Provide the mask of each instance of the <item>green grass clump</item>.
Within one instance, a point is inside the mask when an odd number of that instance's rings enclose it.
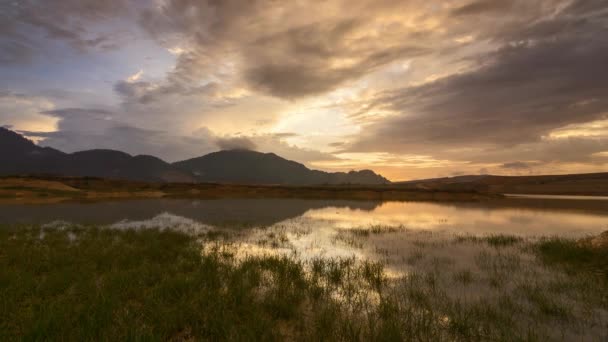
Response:
[[[555,237],[543,239],[536,244],[535,248],[538,254],[543,261],[549,264],[558,264],[564,266],[568,271],[573,272],[589,271],[600,275],[604,280],[608,282],[608,248],[604,247],[594,247],[584,241],[579,241]]]
[[[392,233],[402,232],[408,230],[403,226],[397,226],[375,225],[371,225],[367,227],[355,228],[348,229],[347,232],[348,232],[355,236],[362,237],[367,237],[371,235],[378,235]]]
[[[516,236],[512,235],[498,234],[483,236],[467,235],[457,236],[454,241],[458,243],[466,242],[481,243],[485,243],[491,246],[496,248],[505,247],[511,246],[519,243],[523,241],[523,238]]]

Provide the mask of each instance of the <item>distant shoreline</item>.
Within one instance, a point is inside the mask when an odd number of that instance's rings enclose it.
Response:
[[[154,183],[83,177],[4,177],[0,178],[0,203],[50,203],[68,201],[93,201],[121,199],[168,198],[286,198],[317,199],[380,200],[429,201],[475,201],[503,197],[498,194],[492,194],[469,190],[465,191],[444,190],[407,189],[389,185],[327,185],[305,186],[265,185],[198,183]]]
[[[608,196],[586,195],[565,195],[543,194],[502,194],[508,198],[516,198],[539,199],[554,199],[575,200],[608,200]]]

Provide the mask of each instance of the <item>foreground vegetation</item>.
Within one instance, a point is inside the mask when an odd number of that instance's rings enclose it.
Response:
[[[455,246],[469,249],[475,245],[482,248],[474,257],[476,268],[459,268],[438,257],[430,258],[413,253],[407,261],[411,272],[393,278],[382,261],[322,258],[302,259],[295,255],[272,254],[237,256],[241,246],[216,232],[192,235],[169,230],[107,229],[103,227],[72,227],[54,228],[4,226],[0,228],[0,340],[278,340],[433,341],[442,340],[473,341],[477,340],[536,341],[569,339],[602,341],[608,336],[608,282],[604,282],[605,251],[572,240],[546,239],[531,243],[509,236],[463,237],[433,245],[415,242],[420,249]],[[400,234],[401,229],[373,227],[368,234],[357,229],[346,233],[361,239],[371,239],[382,234]],[[531,261],[519,253],[529,249],[527,256],[538,255],[547,268],[531,268],[527,263]],[[266,233],[277,245],[285,242],[287,237]]]

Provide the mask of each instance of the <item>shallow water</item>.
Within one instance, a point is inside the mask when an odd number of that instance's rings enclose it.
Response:
[[[95,224],[114,229],[171,229],[200,237],[202,249],[226,246],[239,258],[255,255],[287,255],[302,260],[349,258],[383,263],[385,275],[396,283],[417,275],[434,280],[449,299],[466,306],[481,303],[501,308],[500,301],[507,297],[514,306],[522,332],[532,326],[559,340],[592,340],[605,335],[608,319],[608,311],[598,306],[592,296],[580,296],[580,286],[572,286],[574,280],[565,274],[546,267],[526,247],[527,242],[539,236],[579,237],[597,234],[608,229],[608,201],[523,198],[509,198],[480,202],[397,202],[282,199],[254,199],[178,200],[164,199],[85,203],[69,203],[38,205],[0,205],[0,224],[41,224],[39,239],[44,241],[46,229],[61,229],[72,224]],[[538,297],[538,293],[546,294],[559,307],[567,307],[572,321],[567,324],[542,316],[530,300]],[[524,236],[514,244],[497,247],[478,242],[470,237],[497,234]],[[78,243],[78,235],[67,235],[71,243]]]
[[[599,233],[608,229],[608,201],[513,198],[509,199],[477,202],[397,202],[283,199],[229,199],[207,200],[163,199],[83,203],[67,203],[36,205],[0,205],[0,223],[42,224],[57,221],[84,224],[114,224],[120,222],[142,222],[153,219],[162,213],[176,217],[194,223],[225,228],[263,227],[295,224],[332,230],[365,227],[376,225],[402,226],[410,230],[418,230],[472,234],[512,234],[526,236],[555,235],[575,237]]]

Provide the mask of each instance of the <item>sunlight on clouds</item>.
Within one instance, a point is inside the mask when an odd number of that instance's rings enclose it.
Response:
[[[17,130],[47,132],[56,131],[59,119],[52,116],[41,113],[55,108],[54,103],[44,98],[27,96],[9,93],[7,94],[0,94],[0,112],[2,115],[0,125],[8,125]]]
[[[283,101],[269,97],[261,96],[247,96],[248,92],[241,89],[223,95],[230,96],[234,96],[233,101],[228,99],[229,103],[224,106],[220,105],[204,110],[198,115],[199,119],[190,121],[189,124],[195,127],[207,127],[217,134],[226,135],[238,135],[243,134],[250,135],[258,133],[277,132],[271,128],[280,117],[282,112],[286,110],[287,104]]]
[[[341,153],[335,154],[340,160],[319,162],[317,165],[325,167],[345,168],[354,166],[361,163],[368,165],[380,165],[396,167],[413,168],[420,168],[439,167],[453,165],[458,162],[446,160],[439,160],[427,155],[403,154],[395,154],[383,152],[376,153]]]
[[[143,70],[140,70],[134,74],[127,77],[126,81],[130,83],[132,83],[137,81],[140,79],[144,72]]]
[[[558,139],[574,137],[608,137],[608,119],[603,120],[599,120],[585,123],[581,124],[576,124],[568,125],[564,127],[554,130],[548,134],[548,138]]]
[[[329,144],[336,141],[342,141],[346,137],[358,133],[362,128],[350,119],[337,105],[351,97],[356,96],[352,89],[340,89],[325,96],[310,100],[301,101],[293,105],[288,109],[282,113],[280,117],[270,130],[273,133],[288,132],[296,134],[285,139],[290,143],[314,149],[326,151]]]
[[[474,36],[472,35],[465,35],[467,36],[462,36],[455,39],[454,40],[455,42],[463,44],[469,43],[473,41],[474,40]]]
[[[170,48],[168,48],[167,51],[172,54],[175,55],[180,55],[185,53],[186,51],[186,50],[178,46]]]

